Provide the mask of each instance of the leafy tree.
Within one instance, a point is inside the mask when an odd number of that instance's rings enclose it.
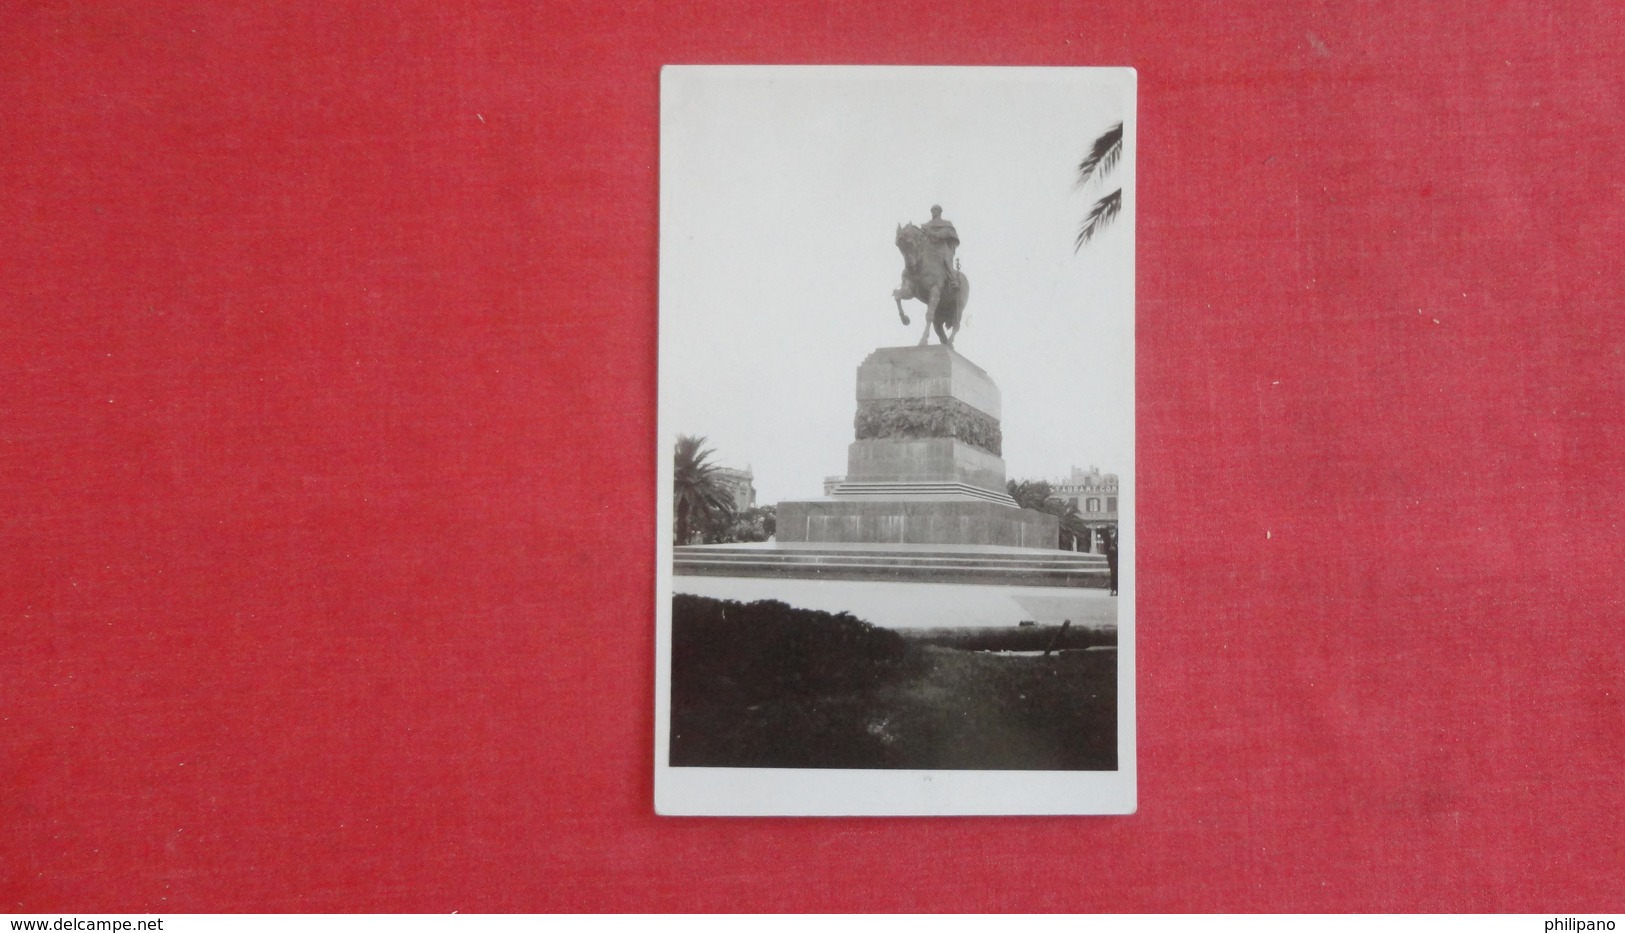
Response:
[[[1078,167],[1078,186],[1083,187],[1093,180],[1103,179],[1114,169],[1121,157],[1123,146],[1123,124],[1119,122],[1096,139]],[[1075,242],[1076,253],[1119,215],[1122,202],[1122,188],[1119,187],[1097,200],[1082,224]]]
[[[738,512],[716,513],[710,518],[699,523],[698,529],[702,543],[713,544],[766,541],[776,531],[776,511],[773,505],[765,505]]]
[[[776,533],[776,509],[774,505],[762,505],[739,513],[734,517],[727,530],[723,540],[729,542],[756,542],[765,541]]]
[[[721,522],[731,521],[735,507],[732,493],[723,482],[717,465],[709,461],[715,451],[704,446],[706,438],[680,435],[675,446],[674,477],[674,538],[677,545],[689,544],[697,532]]]

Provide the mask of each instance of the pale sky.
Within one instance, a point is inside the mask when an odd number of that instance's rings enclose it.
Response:
[[[856,368],[873,349],[917,343],[926,306],[904,302],[913,324],[902,326],[891,296],[904,262],[893,241],[897,223],[927,221],[936,202],[960,234],[958,257],[973,289],[955,349],[985,370],[1002,391],[1004,454],[1010,479],[1052,479],[1092,464],[1131,480],[1133,460],[1133,72],[1120,69],[869,68],[683,68],[665,69],[662,89],[660,451],[667,462],[677,433],[705,435],[722,465],[753,468],[759,503],[821,496],[824,476],[844,474],[853,431]],[[1120,120],[1127,124],[1125,157],[1103,185],[1074,186],[1076,166],[1095,137]],[[1075,255],[1072,246],[1080,222],[1096,199],[1121,184],[1125,208],[1115,223]]]

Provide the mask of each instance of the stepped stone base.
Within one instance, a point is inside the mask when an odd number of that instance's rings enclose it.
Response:
[[[827,498],[784,501],[777,505],[777,539],[785,544],[946,545],[1055,549],[1060,535],[1057,517],[1017,507],[1007,492],[999,420],[1002,404],[999,390],[985,372],[947,346],[878,348],[857,369],[855,440],[848,448],[848,473]]]
[[[921,496],[917,499],[829,499],[780,502],[777,508],[777,540],[788,543],[805,542],[886,544],[962,544],[1055,549],[1060,538],[1057,517],[981,499]]]
[[[1003,459],[953,438],[900,438],[881,440],[860,440],[849,444],[847,480],[853,482],[957,482],[977,486],[1001,494],[1005,494],[1005,468]]]
[[[689,546],[674,549],[674,574],[693,576],[905,582],[1085,588],[1108,588],[1110,571],[1103,555],[1018,548],[916,545],[833,545],[776,543],[768,544]]]
[[[917,501],[957,501],[980,500],[1016,507],[1014,499],[1004,492],[994,492],[981,487],[955,482],[920,482],[914,483],[892,482],[840,482],[829,493],[827,498],[840,499],[864,498],[872,500],[881,499]]]

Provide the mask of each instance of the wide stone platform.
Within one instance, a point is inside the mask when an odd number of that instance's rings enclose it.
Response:
[[[678,575],[802,579],[894,581],[1048,587],[1109,588],[1109,569],[1104,556],[1038,548],[956,545],[799,543],[781,541],[750,544],[681,546],[674,549],[674,573]]]
[[[966,495],[962,497],[924,492],[912,496],[890,489],[871,501],[858,494],[851,497],[781,502],[777,508],[777,538],[782,542],[893,545],[924,545],[973,544],[1022,548],[1054,548],[1058,539],[1056,517]]]

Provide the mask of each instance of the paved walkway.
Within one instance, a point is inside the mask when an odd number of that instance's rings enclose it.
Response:
[[[687,576],[672,577],[674,592],[747,602],[772,598],[796,607],[833,612],[847,611],[862,619],[887,628],[965,627],[1011,625],[1027,620],[1053,624],[1070,619],[1074,625],[1100,626],[1117,624],[1117,599],[1100,590],[1078,590],[1063,588],[949,584]]]
[[[762,542],[738,542],[715,545],[686,545],[683,550],[694,551],[836,552],[841,551],[868,552],[885,549],[901,552],[964,553],[970,555],[990,553],[1020,556],[1052,556],[1084,553],[1056,549],[977,544],[922,544],[823,542],[784,542],[773,540]]]

